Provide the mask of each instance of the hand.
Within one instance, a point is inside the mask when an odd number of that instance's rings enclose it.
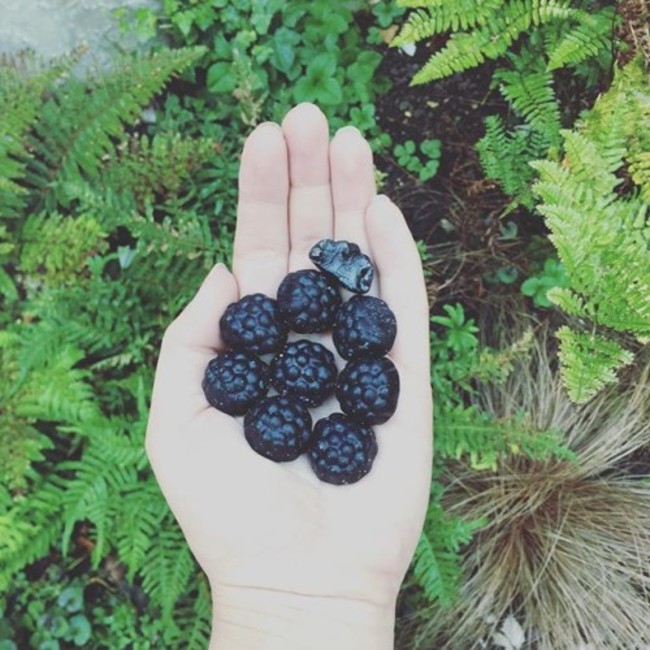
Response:
[[[211,271],[193,300],[166,330],[159,357],[147,434],[147,452],[163,492],[212,588],[215,615],[212,648],[392,648],[395,600],[421,531],[428,501],[432,455],[432,419],[429,377],[428,306],[420,260],[413,240],[398,208],[384,196],[376,197],[371,149],[354,127],[342,128],[330,143],[326,118],[316,106],[306,103],[292,109],[281,124],[260,124],[246,140],[241,161],[233,275],[221,264]],[[288,272],[313,267],[307,255],[312,245],[322,237],[355,242],[373,259],[377,275],[371,291],[385,300],[397,316],[397,337],[390,356],[400,372],[401,390],[397,411],[388,422],[375,428],[379,450],[371,472],[354,485],[335,486],[317,480],[305,456],[291,463],[274,463],[253,452],[243,436],[241,418],[233,418],[208,406],[200,385],[207,362],[223,347],[217,323],[226,307],[243,295],[260,292],[275,298],[278,285]],[[338,409],[334,398],[314,413],[314,420]]]

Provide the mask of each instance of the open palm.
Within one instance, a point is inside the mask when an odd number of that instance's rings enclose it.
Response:
[[[210,580],[216,605],[240,589],[340,598],[384,605],[393,602],[418,540],[428,500],[432,451],[428,340],[428,309],[422,271],[416,247],[398,208],[384,197],[376,197],[371,150],[356,128],[340,129],[330,143],[326,118],[316,106],[302,103],[287,114],[281,126],[269,122],[258,126],[246,140],[241,162],[233,273],[220,264],[208,276],[193,300],[168,328],[161,348],[147,435],[147,451],[159,483],[195,555]],[[355,485],[337,486],[318,481],[304,455],[291,463],[275,463],[252,452],[243,435],[241,418],[233,418],[208,406],[200,385],[207,362],[223,347],[217,323],[227,305],[244,295],[260,292],[275,298],[278,285],[288,272],[313,267],[307,255],[311,246],[322,237],[355,241],[374,261],[377,276],[371,292],[388,302],[397,318],[397,337],[390,356],[400,372],[401,392],[397,410],[388,422],[375,428],[379,450],[372,471]],[[338,409],[334,398],[313,412],[314,420]]]

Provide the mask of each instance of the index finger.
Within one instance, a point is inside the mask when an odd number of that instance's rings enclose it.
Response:
[[[233,269],[242,296],[258,292],[274,297],[278,286],[288,270],[289,240],[288,211],[289,177],[287,147],[281,127],[273,122],[267,122],[258,126],[249,136],[244,145],[239,176],[239,201],[233,260]]]

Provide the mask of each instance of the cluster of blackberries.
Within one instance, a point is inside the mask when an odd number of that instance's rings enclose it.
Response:
[[[396,334],[396,320],[388,305],[379,298],[362,295],[369,290],[373,276],[372,262],[355,244],[322,240],[311,249],[310,258],[320,270],[302,270],[288,274],[279,286],[276,300],[262,294],[247,295],[227,307],[220,321],[221,339],[231,348],[212,359],[206,368],[203,384],[204,395],[212,406],[231,415],[244,417],[244,435],[254,451],[274,461],[291,461],[306,452],[316,474],[321,480],[335,484],[354,483],[369,472],[377,452],[377,444],[372,426],[387,421],[396,409],[400,386],[398,372],[391,360],[384,356],[392,347]],[[333,331],[333,343],[338,353],[347,363],[339,375],[333,353],[321,344],[305,338],[288,341],[289,331],[301,334],[323,333]],[[313,424],[308,408],[320,405],[334,393],[343,413],[334,413]],[[346,302],[341,301],[340,285],[356,294]],[[259,357],[266,354],[275,354],[267,364]],[[271,387],[279,394],[266,396]]]

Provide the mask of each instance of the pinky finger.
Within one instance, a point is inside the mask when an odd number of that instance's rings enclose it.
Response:
[[[370,203],[365,216],[367,234],[379,281],[380,297],[387,302],[395,314],[397,322],[397,334],[391,355],[398,366],[415,373],[418,378],[429,380],[429,311],[427,295],[420,257],[415,243],[399,208],[384,195],[378,195]]]

